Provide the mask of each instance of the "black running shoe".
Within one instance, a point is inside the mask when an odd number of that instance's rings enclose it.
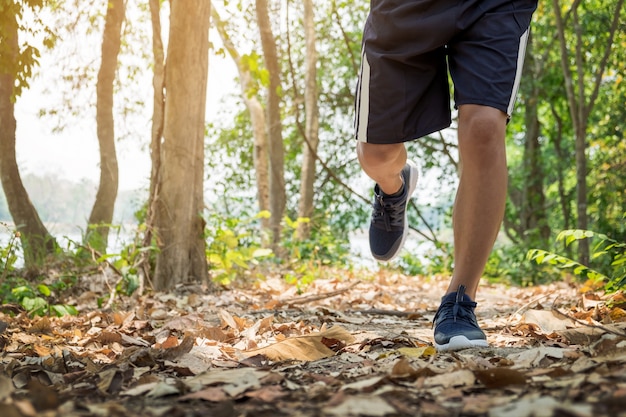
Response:
[[[484,333],[478,325],[475,315],[474,310],[477,304],[469,296],[465,295],[465,286],[460,285],[457,292],[448,294],[442,298],[442,302],[433,320],[435,346],[438,351],[452,351],[475,347],[487,347],[489,346]]]
[[[369,232],[369,239],[371,252],[374,258],[380,261],[389,261],[395,257],[400,251],[408,234],[407,208],[408,202],[416,187],[418,176],[418,169],[416,165],[408,160],[401,173],[404,182],[403,189],[400,195],[396,197],[390,197],[383,194],[377,184],[374,189],[375,197]]]

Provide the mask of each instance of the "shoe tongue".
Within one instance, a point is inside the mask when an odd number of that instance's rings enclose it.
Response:
[[[465,294],[465,287],[461,285],[458,290],[457,292],[450,293],[442,297],[442,303],[449,302],[453,303],[462,302],[473,302],[473,301],[469,296]]]

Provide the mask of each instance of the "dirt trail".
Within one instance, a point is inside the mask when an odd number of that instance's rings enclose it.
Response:
[[[611,305],[601,293],[581,294],[577,286],[563,283],[524,289],[483,283],[477,298],[479,323],[488,335],[491,347],[438,354],[432,346],[431,321],[448,280],[441,277],[420,279],[382,272],[367,280],[358,280],[355,273],[336,272],[337,279],[319,279],[300,294],[280,278],[269,277],[261,283],[209,294],[203,287],[184,287],[171,294],[151,294],[135,300],[120,300],[111,312],[94,309],[96,297],[103,295],[96,278],[71,301],[80,308],[78,317],[32,318],[5,309],[1,314],[0,413],[2,417],[43,416],[380,416],[487,416],[491,417],[558,416],[626,416],[626,299],[620,294],[613,296]]]

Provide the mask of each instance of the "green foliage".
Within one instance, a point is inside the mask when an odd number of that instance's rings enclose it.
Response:
[[[29,81],[32,77],[35,67],[39,65],[40,49],[31,43],[37,43],[46,48],[51,48],[55,43],[56,37],[52,30],[40,19],[41,10],[48,2],[41,0],[29,0],[16,2],[12,0],[0,0],[0,7],[2,20],[0,26],[0,73],[11,74],[15,79],[13,98],[20,96],[23,90],[29,87]],[[28,38],[30,43],[19,43],[19,38]]]
[[[490,255],[484,271],[483,276],[490,281],[495,282],[503,282],[523,286],[531,286],[551,282],[557,279],[554,274],[542,267],[532,263],[527,262],[526,255],[527,251],[513,244],[507,244],[496,247]]]
[[[285,230],[281,247],[287,251],[286,262],[285,266],[287,270],[284,275],[284,279],[290,284],[295,285],[300,292],[317,278],[323,276],[322,267],[330,266],[345,267],[350,267],[349,250],[349,242],[333,233],[331,226],[325,223],[320,219],[318,221],[307,218],[299,218],[295,220],[285,217]],[[309,225],[311,233],[308,239],[300,239],[298,235],[298,228],[303,224]]]
[[[342,179],[360,177],[360,168],[356,162],[355,144],[351,134],[354,84],[358,70],[361,32],[368,6],[366,3],[329,2],[316,4],[316,27],[318,34],[319,61],[318,66],[320,143],[317,153],[331,172],[327,172],[318,162],[315,186],[315,212],[312,219],[312,225],[325,213],[331,213],[331,218],[322,222],[331,226],[334,234],[347,239],[348,233],[361,226],[368,215],[367,204],[355,204],[356,196],[331,178],[331,173]],[[220,203],[229,208],[229,216],[233,201],[244,204],[236,209],[248,214],[257,208],[253,158],[253,138],[250,118],[242,100],[238,99],[236,105],[223,106],[223,116],[208,130],[208,163],[212,173],[209,185],[211,193],[220,196]],[[277,34],[284,92],[281,103],[285,152],[285,178],[288,202],[285,215],[291,219],[299,217],[297,211],[303,150],[306,146],[300,129],[304,126],[304,108],[302,97],[304,90],[304,76],[303,67],[305,47],[301,16],[301,3],[288,4],[290,18],[276,27],[283,30]],[[244,59],[244,65],[251,70],[256,87],[246,93],[255,94],[262,106],[265,101],[264,90],[258,87],[264,85],[265,68],[256,34],[255,18],[246,7],[237,11],[234,4],[219,6],[219,12],[230,37]]]
[[[99,263],[107,262],[121,275],[121,279],[116,283],[115,293],[129,296],[133,294],[139,287],[140,280],[138,274],[138,267],[143,258],[139,256],[146,251],[156,251],[156,247],[142,247],[132,243],[123,248],[121,252],[117,254],[104,254],[95,261]]]
[[[107,253],[98,258],[96,262],[108,262],[121,276],[116,284],[115,293],[127,296],[132,295],[140,286],[139,268],[144,268],[148,270],[154,270],[156,263],[156,256],[159,251],[158,245],[156,239],[152,233],[148,239],[147,234],[151,231],[145,223],[147,214],[147,204],[143,204],[134,214],[135,218],[139,223],[134,231],[134,235],[132,241],[126,243],[121,249],[119,253]],[[123,229],[119,226],[112,227],[113,231],[117,229],[118,233]],[[99,300],[100,305],[103,300]]]
[[[255,228],[253,224],[261,218],[270,216],[268,212],[262,212],[250,219],[227,218],[216,213],[210,214],[207,218],[206,237],[208,241],[207,254],[212,280],[222,285],[228,285],[240,277],[261,259],[273,256],[272,250],[261,247],[261,240],[253,235],[252,230]]]
[[[35,286],[24,281],[23,285],[13,287],[11,291],[11,297],[3,296],[3,302],[8,301],[15,301],[19,304],[32,315],[40,316],[53,314],[57,316],[72,315],[77,315],[78,311],[75,307],[67,304],[57,304],[52,302],[53,298],[53,289],[65,286],[65,283],[58,284],[49,286],[44,284],[39,284]]]
[[[63,277],[51,284],[37,283],[39,284],[32,283],[21,277],[17,274],[16,263],[18,259],[17,253],[19,249],[19,232],[13,232],[8,243],[0,248],[0,301],[2,304],[11,303],[15,303],[20,305],[32,315],[39,315],[54,314],[58,316],[62,316],[67,314],[76,315],[77,311],[75,307],[65,304],[59,304],[52,302],[55,298],[55,293],[64,290],[73,283],[72,279],[68,277]],[[8,229],[7,225],[2,225]]]
[[[19,232],[13,231],[4,223],[0,221],[0,226],[10,232],[10,238],[6,245],[0,247],[0,283],[4,282],[9,273],[15,270],[15,265],[18,259],[17,253],[19,249],[18,240],[20,236]]]
[[[206,231],[207,245],[207,254],[212,280],[221,285],[229,285],[239,279],[263,279],[263,275],[253,272],[263,266],[276,267],[276,261],[285,281],[297,286],[299,291],[321,275],[322,266],[346,266],[350,265],[348,240],[339,238],[328,224],[303,218],[292,220],[287,217],[284,219],[286,230],[280,243],[281,256],[277,256],[271,249],[264,247],[259,223],[260,219],[269,217],[270,213],[265,210],[252,217],[233,217],[215,212],[208,215]],[[304,223],[312,225],[310,237],[304,240],[298,238],[297,228]]]
[[[59,304],[54,302],[57,293],[63,291],[75,283],[74,277],[70,276],[61,277],[50,284],[38,283],[33,283],[19,276],[16,266],[18,259],[20,232],[12,231],[6,224],[0,223],[5,228],[11,232],[9,240],[6,245],[0,246],[0,304],[15,303],[20,305],[32,315],[45,315],[53,314],[58,316],[78,314],[76,308],[67,304]]]
[[[592,268],[569,258],[553,252],[539,249],[530,250],[527,255],[527,259],[538,264],[551,265],[561,269],[569,270],[576,276],[595,281],[603,281],[606,292],[614,292],[626,288],[626,243],[616,241],[606,235],[586,230],[573,229],[562,231],[557,238],[557,242],[562,242],[566,247],[574,242],[586,239],[596,239],[597,243],[593,248],[591,255],[591,262],[597,265]]]
[[[315,262],[321,265],[348,266],[350,262],[349,259],[349,243],[346,239],[342,239],[334,233],[331,226],[321,221],[317,221],[306,218],[299,218],[292,220],[288,217],[284,217],[286,229],[281,246],[288,251],[290,259],[301,261],[305,260]],[[299,226],[304,223],[309,224],[311,229],[310,237],[305,240],[300,239],[297,233]]]
[[[622,29],[617,31],[605,71],[597,72],[608,44],[608,30],[615,13],[621,13],[621,22],[626,16],[626,8],[618,9],[615,0],[601,0],[569,4],[558,12],[564,15],[566,47],[573,80],[566,80],[561,62],[563,58],[560,50],[552,2],[540,2],[533,19],[533,24],[519,97],[518,107],[507,129],[511,134],[507,150],[510,169],[509,193],[510,197],[505,222],[508,234],[516,245],[528,248],[546,246],[550,240],[549,231],[574,228],[576,220],[576,156],[575,135],[571,107],[565,87],[569,82],[583,89],[575,98],[580,101],[576,107],[588,107],[584,122],[589,173],[587,171],[589,230],[617,230],[613,238],[623,239],[624,229],[621,218],[626,186],[623,166],[626,154],[623,137],[625,91],[620,74],[625,71],[624,49],[626,32]],[[595,106],[591,106],[591,99],[596,77],[603,73]],[[569,7],[577,7],[576,12],[568,11]]]
[[[436,242],[428,249],[422,253],[414,253],[409,250],[403,251],[396,265],[406,274],[411,275],[416,275],[429,276],[442,274],[443,275],[451,275],[453,267],[452,244],[445,242]]]

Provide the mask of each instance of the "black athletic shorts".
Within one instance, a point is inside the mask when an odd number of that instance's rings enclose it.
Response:
[[[465,104],[489,105],[510,115],[517,91],[531,17],[537,6],[537,0],[371,0],[371,8],[363,33],[362,59],[355,100],[355,135],[358,140],[373,143],[397,143],[419,138],[449,126],[451,122],[451,108],[448,81],[448,69],[453,82],[455,107]]]

